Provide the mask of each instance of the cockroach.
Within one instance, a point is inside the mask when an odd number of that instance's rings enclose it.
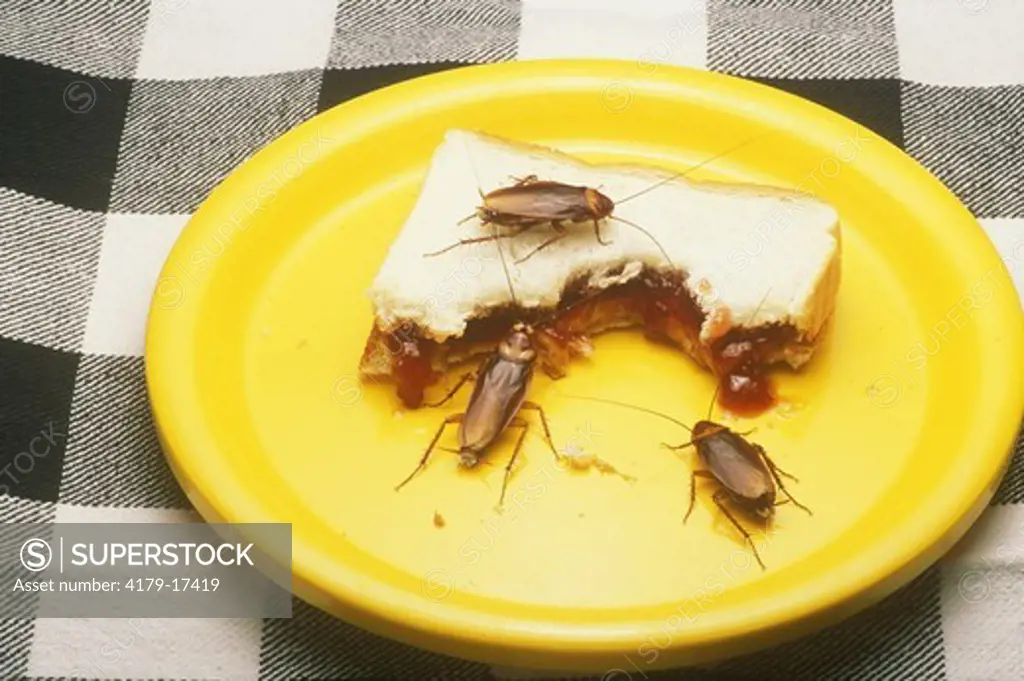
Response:
[[[729,148],[685,170],[662,179],[648,187],[615,202],[596,188],[572,185],[550,180],[539,180],[536,174],[514,179],[514,185],[499,188],[485,194],[478,188],[482,203],[473,213],[460,221],[460,225],[476,217],[483,226],[490,224],[509,228],[511,232],[461,240],[441,250],[426,254],[425,257],[437,256],[459,246],[514,237],[532,228],[549,223],[556,233],[515,263],[519,264],[568,235],[569,231],[565,224],[592,224],[596,240],[600,245],[610,245],[601,236],[601,220],[618,221],[642,232],[655,244],[667,261],[671,263],[671,258],[654,236],[641,226],[612,214],[617,206],[634,199],[676,179],[683,177],[713,161],[756,141],[766,135],[760,135]]]
[[[558,460],[559,455],[553,444],[547,419],[542,407],[525,399],[532,377],[537,353],[531,341],[532,328],[518,322],[501,341],[496,352],[485,360],[477,371],[465,374],[441,401],[424,405],[437,408],[452,399],[461,387],[471,380],[476,380],[466,412],[447,417],[436,432],[414,471],[394,489],[399,490],[424,468],[446,427],[451,424],[458,424],[458,454],[460,468],[475,468],[489,448],[508,427],[522,429],[505,471],[499,504],[503,503],[508,481],[529,429],[529,423],[518,415],[523,409],[536,410],[540,416],[547,443]]]
[[[798,502],[788,491],[782,481],[782,476],[798,483],[796,478],[777,466],[762,446],[746,439],[753,431],[739,433],[710,419],[717,394],[717,388],[710,404],[707,417],[696,422],[692,428],[671,416],[644,407],[602,398],[582,397],[575,398],[618,405],[660,417],[678,425],[690,432],[689,441],[678,445],[663,444],[666,448],[677,451],[694,446],[703,468],[691,472],[689,506],[682,522],[687,521],[693,510],[696,496],[696,479],[700,477],[714,480],[720,488],[711,496],[714,502],[750,546],[757,561],[764,571],[765,566],[750,535],[725,504],[727,500],[736,508],[762,522],[769,522],[773,519],[776,506],[791,503],[811,515],[811,510]],[[787,500],[777,501],[779,490],[786,496]]]
[[[501,341],[495,353],[485,359],[477,371],[465,374],[441,401],[424,405],[435,408],[451,400],[460,389],[471,380],[475,381],[466,412],[445,418],[413,472],[394,489],[398,491],[424,468],[446,427],[451,424],[458,424],[459,449],[453,451],[458,455],[460,468],[473,468],[478,465],[489,448],[507,428],[514,427],[522,430],[505,470],[498,506],[502,506],[508,482],[529,428],[529,423],[518,415],[523,410],[534,410],[538,412],[544,431],[546,441],[557,461],[563,460],[554,445],[545,412],[540,405],[525,399],[534,371],[537,353],[532,341],[533,328],[520,322],[514,325]],[[500,243],[498,247],[513,303],[517,302]],[[604,472],[616,472],[608,463],[593,458],[590,462]]]

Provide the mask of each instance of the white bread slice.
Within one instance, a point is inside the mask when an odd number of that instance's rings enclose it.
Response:
[[[549,225],[541,225],[502,242],[520,308],[555,308],[567,284],[588,278],[591,290],[624,282],[646,268],[684,272],[687,287],[706,315],[698,338],[705,345],[737,326],[793,325],[804,349],[783,358],[796,367],[808,359],[814,342],[832,311],[839,278],[840,226],[836,210],[816,197],[789,190],[757,185],[698,182],[681,177],[616,206],[612,214],[641,225],[654,236],[671,258],[671,265],[650,238],[632,227],[608,220],[602,222],[602,235],[611,245],[599,245],[589,224],[569,224],[572,234],[517,265],[512,262],[533,250],[554,233]],[[482,226],[477,217],[460,223],[481,204],[480,194],[514,183],[513,178],[535,175],[541,179],[596,188],[617,202],[671,176],[671,172],[647,167],[592,165],[551,149],[503,140],[474,132],[450,130],[435,153],[415,207],[401,230],[369,291],[379,331],[386,333],[411,324],[426,338],[441,342],[462,336],[468,322],[512,302],[494,242],[459,247],[435,257],[423,257],[463,239],[491,235],[493,226]]]

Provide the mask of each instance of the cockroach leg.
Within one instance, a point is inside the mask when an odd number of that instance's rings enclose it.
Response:
[[[803,510],[809,515],[813,515],[811,510],[797,501],[786,488],[783,483],[780,474],[796,481],[796,478],[781,471],[771,458],[770,459],[762,446],[758,445],[754,445],[761,455],[766,463],[778,487],[795,506]]]
[[[595,237],[599,244],[605,246],[612,244],[610,241],[606,241],[602,239],[600,229],[600,222],[596,218],[593,222]]]
[[[521,428],[522,432],[516,443],[513,453],[506,467],[500,496],[498,505],[499,509],[503,504],[504,498],[513,467],[519,455],[529,429],[529,423],[518,417],[514,417],[509,423],[508,427],[514,427]]]
[[[461,226],[472,219],[479,215],[475,212],[456,222],[457,226]],[[486,220],[485,222],[482,224],[486,224]]]
[[[468,381],[473,380],[477,377],[476,372],[468,372],[463,375],[452,389],[440,401],[432,403],[424,403],[423,406],[431,408],[438,407],[444,404],[453,398],[457,393]]]
[[[593,455],[582,457],[570,454],[560,454],[554,444],[547,419],[542,407],[538,404],[530,401],[524,401],[520,408],[521,410],[526,409],[536,410],[539,414],[547,443],[557,462],[568,461],[573,468],[580,470],[592,467],[597,468],[602,474],[614,474],[631,483],[636,481],[635,476],[622,473],[606,461]]]
[[[537,403],[530,401],[524,401],[519,410],[529,409],[537,411],[539,415],[545,435],[546,441],[557,461],[561,461],[561,456],[558,452],[554,444],[549,425],[543,408]]]
[[[510,177],[514,182],[514,186],[524,186],[538,181],[538,176],[534,174],[530,174],[521,178],[513,176]]]
[[[515,237],[520,232],[506,234],[491,235],[460,240],[444,248],[437,251],[423,254],[423,257],[434,257],[442,254],[461,246]]]
[[[568,235],[568,231],[561,227],[559,223],[553,221],[551,225],[556,226],[556,230],[561,230],[554,236],[550,238],[531,251],[525,256],[516,260],[514,264],[520,264],[528,259],[540,251],[557,242],[564,238]]]
[[[804,511],[809,515],[813,515],[812,511],[807,507],[797,501],[785,487],[777,471],[774,466],[769,466],[776,483],[779,488],[794,505]]]
[[[448,425],[462,423],[465,414],[456,414],[448,417],[443,421],[422,457],[418,465],[409,476],[395,487],[396,492],[406,484],[418,473],[425,467],[431,453],[442,435],[444,430]]]
[[[694,470],[691,475],[691,482],[690,497],[688,509],[684,516],[683,523],[686,523],[694,508],[696,493],[696,477],[711,478],[715,478],[710,472],[703,470]]]
[[[774,469],[778,474],[794,482],[799,483],[799,479],[783,470],[777,466],[774,461],[770,460],[764,452],[762,448],[762,453],[764,456],[770,467]]]
[[[560,379],[566,376],[566,372],[562,367],[558,366],[551,362],[542,360],[541,368],[548,377],[554,380]]]
[[[751,548],[755,558],[762,569],[767,570],[760,557],[752,538],[749,534],[730,512],[723,502],[728,496],[724,490],[718,490],[712,497],[712,499],[718,507],[743,536]]]

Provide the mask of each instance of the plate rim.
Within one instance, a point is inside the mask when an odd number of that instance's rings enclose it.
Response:
[[[836,112],[792,94],[742,78],[678,66],[661,65],[653,74],[644,73],[632,60],[560,59],[520,61],[466,66],[414,78],[367,93],[318,114],[266,145],[218,184],[183,229],[158,276],[158,283],[172,275],[172,264],[212,233],[217,221],[210,219],[231,204],[234,190],[248,185],[321,127],[336,128],[339,121],[349,125],[336,144],[386,125],[433,98],[446,99],[468,91],[510,93],[509,82],[527,91],[536,87],[536,80],[557,79],[561,85],[589,91],[599,83],[625,82],[656,91],[669,88],[712,101],[754,101],[764,105],[755,115],[777,128],[793,128],[813,117],[815,124],[803,135],[810,138],[858,124]],[[293,533],[293,579],[298,597],[374,632],[435,651],[488,662],[549,669],[605,670],[596,660],[619,659],[624,651],[634,651],[660,629],[661,621],[611,625],[555,625],[435,603],[365,577],[346,566],[333,564],[313,546],[304,545]],[[653,669],[687,660],[708,661],[786,641],[869,606],[919,575],[959,539],[987,506],[1009,462],[1024,405],[1024,384],[1001,385],[988,380],[1000,405],[988,419],[990,434],[972,478],[958,487],[973,489],[950,502],[942,522],[933,521],[923,550],[893,550],[884,570],[854,561],[802,599],[783,601],[740,618],[722,618],[698,636],[678,631],[663,660],[647,666]],[[264,522],[265,509],[215,461],[204,460],[205,453],[217,451],[190,401],[188,374],[194,354],[187,343],[199,305],[169,310],[158,305],[154,294],[146,327],[145,376],[158,437],[173,473],[200,514],[209,522]],[[975,218],[942,183],[907,154],[877,134],[867,131],[891,165],[871,174],[929,197],[928,208],[950,225],[972,222],[973,237],[960,227],[945,230],[980,259],[1003,262]],[[1002,375],[1024,375],[1024,324],[1002,323],[1008,335]],[[999,301],[1008,313],[1012,290]]]

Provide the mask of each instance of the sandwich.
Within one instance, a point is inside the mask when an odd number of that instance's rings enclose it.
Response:
[[[391,247],[369,291],[375,317],[359,367],[363,376],[393,381],[405,406],[419,407],[426,389],[456,365],[490,353],[514,322],[532,323],[543,369],[553,377],[563,376],[574,358],[591,354],[590,337],[610,329],[640,326],[648,336],[668,340],[720,379],[722,403],[740,412],[765,409],[775,397],[764,374],[775,363],[798,369],[811,359],[832,315],[840,276],[840,223],[835,209],[818,198],[792,190],[760,185],[698,181],[654,167],[590,164],[556,150],[462,130],[450,130],[434,154],[416,204]],[[608,212],[607,217],[549,224],[538,222],[495,224],[481,207],[494,190],[531,182],[543,193],[554,183],[587,189],[592,215]]]

